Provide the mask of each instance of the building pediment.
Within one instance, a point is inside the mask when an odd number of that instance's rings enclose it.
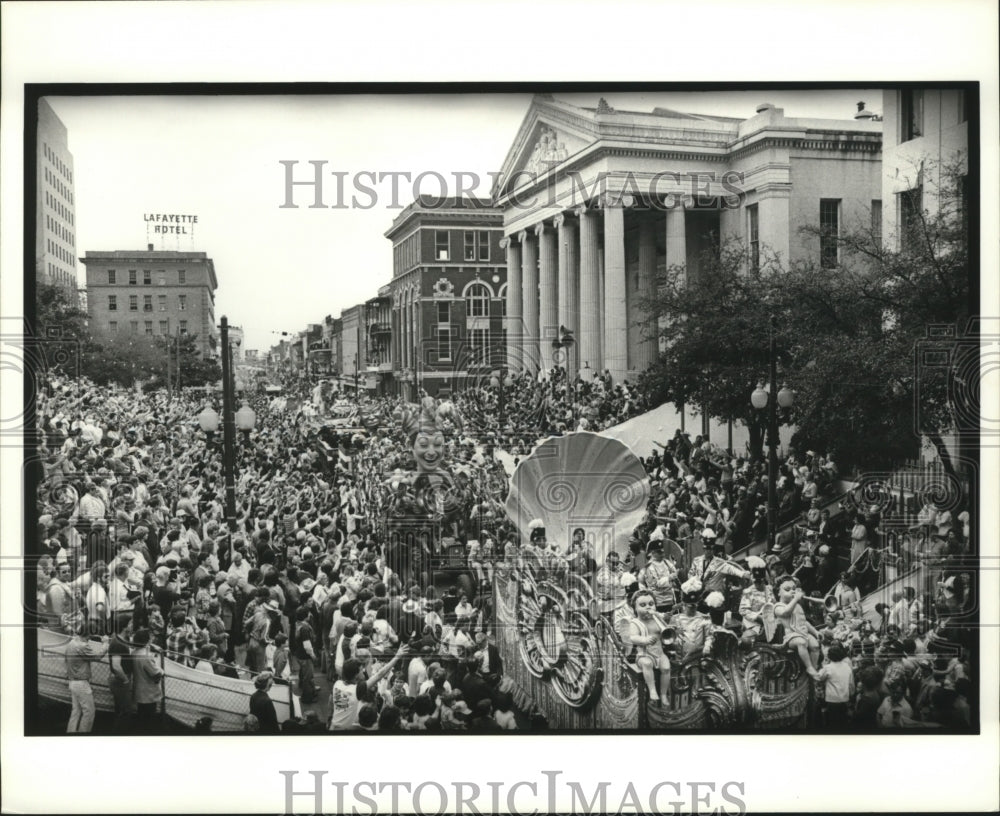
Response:
[[[539,178],[594,144],[597,140],[597,128],[590,111],[555,101],[548,97],[535,96],[503,164],[494,189],[494,200],[531,178]]]

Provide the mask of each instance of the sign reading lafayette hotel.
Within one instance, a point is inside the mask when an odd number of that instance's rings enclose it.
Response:
[[[192,215],[153,213],[145,213],[144,217],[147,227],[154,234],[192,234],[194,230],[193,225],[198,222],[198,215]],[[189,225],[191,228],[190,233],[188,229]]]

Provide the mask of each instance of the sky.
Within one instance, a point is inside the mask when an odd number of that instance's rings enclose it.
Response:
[[[48,102],[66,126],[74,165],[78,256],[90,251],[143,249],[152,241],[158,249],[203,250],[214,262],[217,276],[216,315],[244,328],[246,348],[265,351],[282,338],[276,332],[297,332],[372,296],[391,278],[391,244],[383,235],[413,196],[413,183],[400,176],[394,202],[391,175],[375,185],[379,199],[353,192],[350,181],[363,170],[379,173],[441,173],[453,189],[455,171],[475,174],[482,182],[475,193],[490,196],[490,173],[499,171],[531,102],[531,94],[436,95],[49,97]],[[762,101],[784,108],[786,116],[851,119],[860,100],[872,111],[882,112],[880,90],[603,93],[598,88],[592,93],[553,94],[557,99],[592,108],[601,96],[619,110],[649,111],[658,106],[690,112],[747,118]],[[198,215],[192,237],[147,235],[146,213]],[[312,161],[324,161],[323,208],[312,208],[312,190],[298,187],[292,197],[297,207],[284,207],[286,164],[290,162],[295,181],[313,179]],[[332,208],[338,197],[333,171],[347,173],[341,208]],[[436,177],[428,174],[419,190],[432,195],[441,191]],[[83,264],[78,264],[80,286],[85,285]]]

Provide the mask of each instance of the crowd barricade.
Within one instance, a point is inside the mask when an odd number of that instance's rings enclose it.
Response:
[[[161,650],[152,652],[159,661],[163,674],[161,685],[163,693],[162,713],[182,726],[191,727],[202,717],[212,717],[212,731],[225,732],[242,731],[244,718],[250,713],[249,698],[257,690],[252,679],[235,679],[216,674],[209,675],[170,658]],[[64,703],[71,703],[65,660],[65,650],[71,639],[68,635],[42,628],[38,632],[38,697]],[[95,706],[98,711],[114,712],[114,703],[109,686],[110,670],[109,657],[105,657],[91,665]],[[301,706],[290,685],[274,684],[269,691],[279,723],[301,715]]]

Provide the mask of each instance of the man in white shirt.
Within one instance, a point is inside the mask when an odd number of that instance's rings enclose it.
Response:
[[[826,724],[829,730],[843,730],[847,725],[849,704],[855,687],[853,667],[844,648],[838,642],[830,647],[828,654],[829,662],[818,672],[818,679],[824,683],[825,690]]]
[[[904,592],[898,591],[893,593],[893,606],[889,618],[889,624],[897,626],[900,632],[905,634],[909,631],[910,625],[910,614],[909,612],[910,604]]]
[[[232,562],[227,572],[231,575],[236,575],[239,580],[245,582],[248,578],[250,571],[250,565],[244,559],[242,553],[237,550],[233,552]]]
[[[86,494],[79,500],[79,518],[91,522],[100,518],[104,518],[106,511],[105,503],[100,496],[100,488],[96,485],[91,485]]]
[[[109,580],[107,591],[108,605],[112,616],[126,612],[131,612],[134,608],[134,599],[127,597],[130,590],[129,579],[130,566],[123,560],[114,568],[114,572]]]

